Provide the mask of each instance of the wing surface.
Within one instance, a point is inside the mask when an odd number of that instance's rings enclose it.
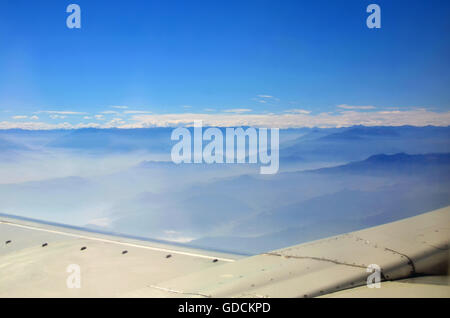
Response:
[[[0,217],[0,239],[4,242],[11,240],[0,249],[0,297],[221,297],[425,297],[450,297],[449,278],[450,206],[417,216],[379,226],[298,245],[250,257],[210,252],[159,243],[134,240]],[[79,264],[81,276],[81,289],[67,288],[67,267],[71,264]],[[381,288],[367,288],[367,277],[373,273],[367,269],[380,268]]]

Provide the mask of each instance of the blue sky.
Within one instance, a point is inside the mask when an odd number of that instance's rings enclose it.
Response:
[[[102,126],[135,127],[172,124],[190,119],[196,115],[210,124],[241,123],[282,126],[287,121],[290,126],[334,126],[356,124],[450,124],[450,45],[448,38],[450,27],[450,1],[381,0],[310,1],[244,1],[197,1],[191,0],[169,1],[106,1],[100,0],[44,1],[2,1],[0,16],[0,128],[22,127],[35,128]],[[80,5],[82,13],[82,28],[78,30],[66,28],[66,6],[72,2]],[[375,2],[381,6],[382,29],[366,28],[366,6]]]

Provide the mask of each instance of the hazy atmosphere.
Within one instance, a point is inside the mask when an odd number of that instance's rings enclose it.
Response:
[[[0,213],[116,233],[170,241],[212,249],[252,254],[380,224],[450,205],[450,45],[448,40],[450,1],[378,0],[380,22],[367,9],[372,1],[355,0],[335,1],[203,0],[181,1],[132,1],[80,0],[72,11],[64,1],[17,1],[2,1],[0,13]],[[232,127],[279,129],[279,145],[271,144],[271,151],[277,149],[279,165],[273,174],[260,174],[261,163],[196,164],[174,163],[171,152],[176,142],[170,138],[175,128],[185,127],[192,133],[195,120],[222,133]],[[247,149],[236,143],[234,150]]]
[[[261,175],[257,164],[175,164],[170,161],[170,149],[174,142],[170,140],[171,128],[157,128],[130,130],[102,129],[58,130],[46,131],[0,130],[1,159],[0,209],[2,213],[79,226],[99,230],[187,243],[197,246],[247,253],[255,253],[388,222],[442,207],[450,204],[449,182],[450,162],[450,127],[373,127],[355,126],[346,128],[322,129],[293,129],[280,131],[280,171],[273,175]]]

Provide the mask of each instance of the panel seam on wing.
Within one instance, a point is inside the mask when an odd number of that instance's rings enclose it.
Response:
[[[416,274],[416,270],[415,265],[413,261],[409,256],[405,254],[392,249],[388,248],[385,247],[385,250],[392,251],[390,252],[396,253],[407,258],[408,260],[407,264],[411,266],[412,268],[412,273],[410,274]]]
[[[364,266],[355,264],[351,264],[343,262],[338,262],[340,261],[324,258],[315,257],[309,256],[299,256],[285,255],[277,253],[272,253],[274,252],[270,253],[264,253],[263,255],[273,256],[277,256],[281,257],[297,259],[310,259],[318,261],[322,261],[329,262],[339,265],[342,265],[354,267],[366,269],[368,267]]]
[[[211,298],[211,296],[209,295],[199,293],[189,292],[185,292],[168,288],[162,287],[155,285],[148,285],[148,287],[160,290],[165,292],[179,294],[188,295],[199,296],[207,298]]]

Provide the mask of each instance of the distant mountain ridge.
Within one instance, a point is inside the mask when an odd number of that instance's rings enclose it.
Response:
[[[365,160],[350,163],[334,167],[318,169],[311,171],[317,173],[334,174],[338,173],[363,174],[387,174],[391,173],[404,174],[415,174],[427,172],[428,173],[435,171],[440,174],[444,171],[450,171],[450,153],[418,154],[397,153],[392,155],[386,154],[380,154],[371,156]]]
[[[286,147],[280,148],[280,167],[298,162],[320,161],[325,162],[332,160],[339,162],[362,160],[372,155],[383,153],[445,153],[450,152],[450,127],[442,127],[428,126],[424,127],[406,126],[376,126],[372,127],[362,126],[352,126],[354,127],[344,128],[337,130],[314,130],[309,134],[304,135],[289,143]]]

